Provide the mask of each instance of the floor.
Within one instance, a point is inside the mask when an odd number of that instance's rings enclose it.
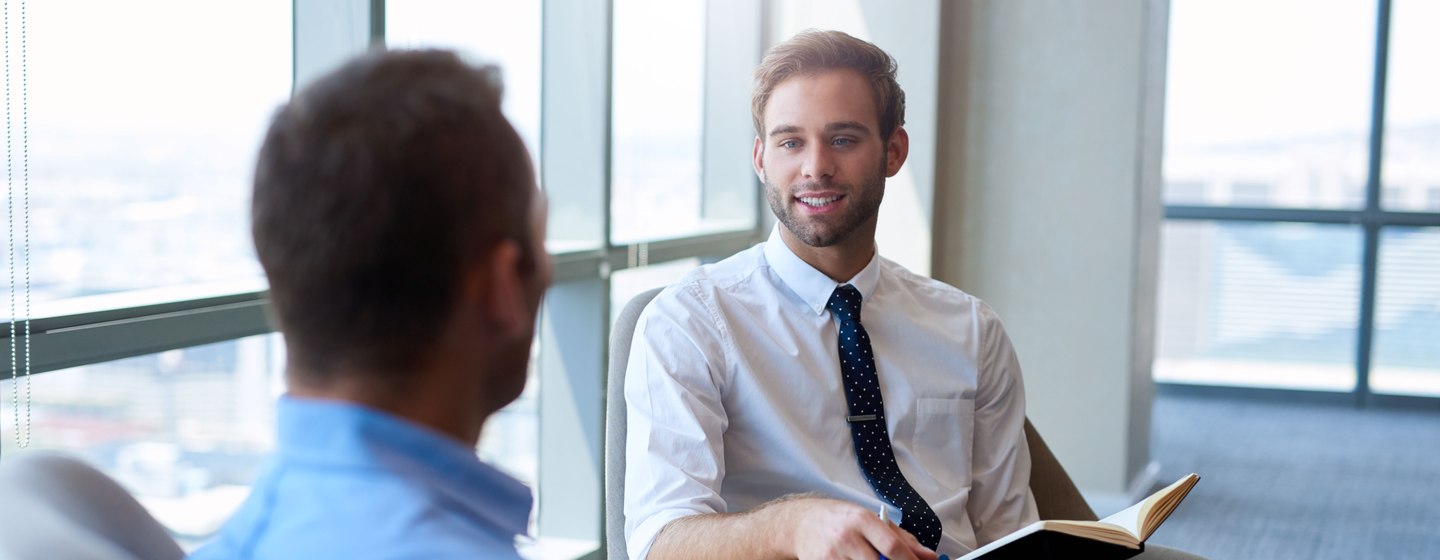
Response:
[[[1348,405],[1246,400],[1208,396],[1162,396],[1155,400],[1151,452],[1161,465],[1160,481],[1172,481],[1191,471],[1202,475],[1201,483],[1150,541],[1218,559],[1440,558],[1440,406],[1425,410],[1363,409]]]

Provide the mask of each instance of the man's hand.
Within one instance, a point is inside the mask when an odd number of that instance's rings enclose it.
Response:
[[[793,495],[780,498],[746,512],[693,515],[671,522],[656,536],[648,555],[649,560],[731,559],[736,560],[778,559],[875,560],[882,554],[889,560],[937,560],[937,554],[920,544],[915,537],[892,523],[880,520],[877,513],[848,502],[808,495]]]
[[[936,560],[936,553],[920,544],[914,536],[890,522],[880,520],[877,513],[848,502],[816,497],[799,497],[777,501],[765,508],[778,524],[792,528],[790,541],[793,557],[801,559],[838,559],[875,560],[878,552],[890,560]]]

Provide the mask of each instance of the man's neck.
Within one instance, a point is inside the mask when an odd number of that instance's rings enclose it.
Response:
[[[297,397],[349,402],[382,411],[394,416],[419,424],[446,435],[464,445],[473,446],[477,444],[482,425],[491,411],[482,411],[472,404],[456,397],[467,393],[470,388],[445,387],[441,384],[419,382],[426,376],[407,371],[405,388],[397,388],[380,381],[387,377],[345,372],[333,372],[322,384],[307,380],[316,379],[292,369],[287,374],[288,393]]]
[[[827,247],[813,247],[796,237],[782,225],[779,229],[782,241],[800,259],[838,283],[847,282],[867,266],[874,257],[876,251],[873,231],[857,231],[848,239]]]

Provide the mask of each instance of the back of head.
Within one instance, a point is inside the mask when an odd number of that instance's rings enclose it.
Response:
[[[904,125],[905,96],[896,79],[897,64],[891,56],[876,45],[839,31],[807,30],[771,47],[755,71],[755,86],[752,92],[752,119],[757,136],[765,137],[763,118],[770,94],[778,85],[791,77],[836,70],[849,70],[857,72],[869,82],[877,107],[881,139],[887,139],[898,128]]]
[[[252,231],[259,258],[269,280],[273,314],[285,336],[292,365],[321,378],[340,368],[373,372],[401,370],[424,354],[452,314],[463,270],[499,241],[511,239],[524,249],[532,247],[527,219],[535,190],[531,165],[521,140],[500,112],[501,86],[495,67],[471,67],[447,51],[390,51],[367,54],[311,84],[277,112],[261,149],[255,174]],[[532,263],[539,256],[527,253],[523,259]]]

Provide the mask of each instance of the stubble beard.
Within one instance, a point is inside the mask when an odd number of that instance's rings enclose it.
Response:
[[[852,185],[834,185],[844,192],[848,205],[842,215],[806,218],[794,214],[789,203],[795,199],[790,193],[816,189],[827,184],[813,181],[798,184],[783,194],[781,188],[769,181],[768,174],[762,173],[767,202],[780,223],[798,239],[809,246],[819,248],[832,246],[847,240],[866,223],[876,217],[883,198],[885,179],[885,160],[883,155],[879,167],[873,175],[863,177],[861,186],[857,189]]]

